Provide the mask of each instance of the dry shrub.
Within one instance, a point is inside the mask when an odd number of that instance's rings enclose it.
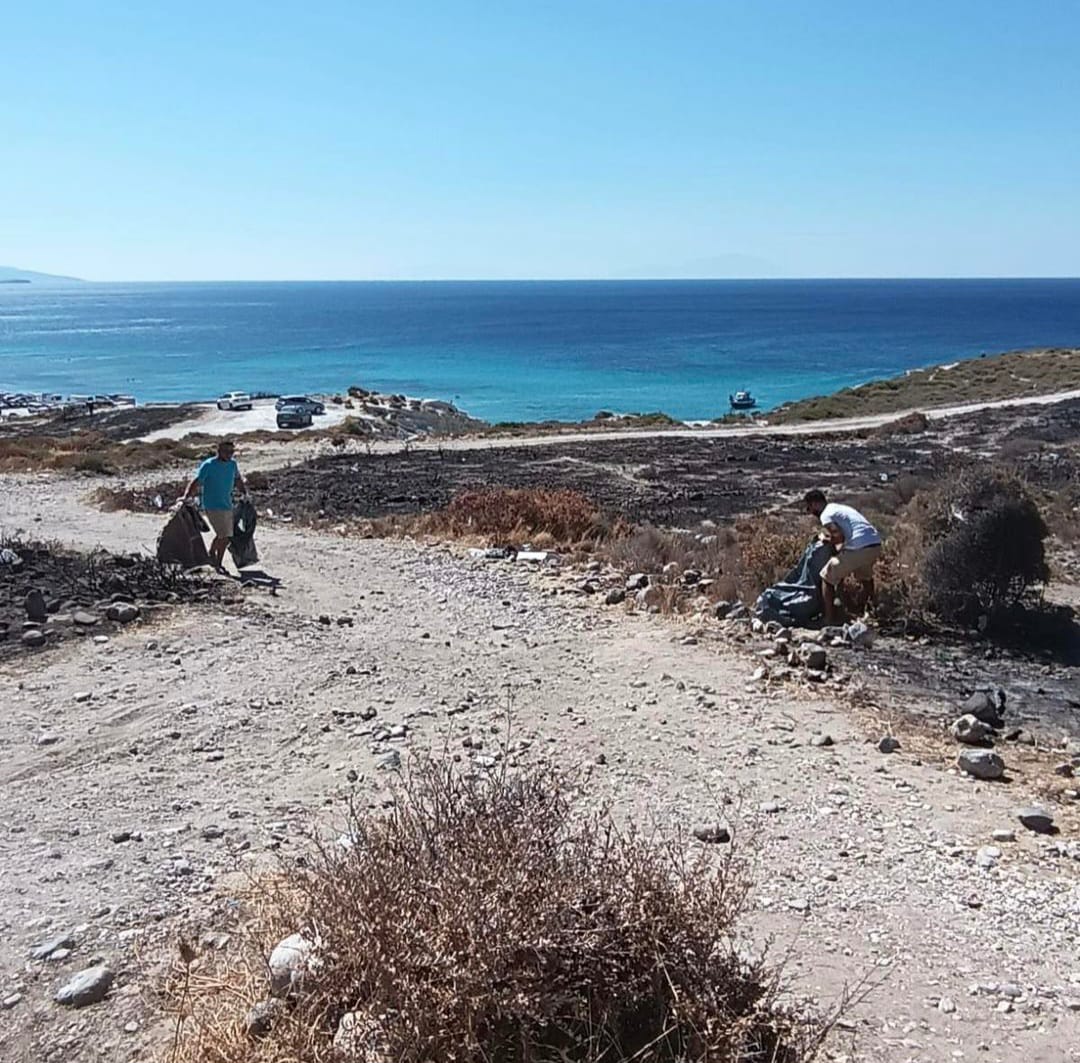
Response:
[[[544,535],[544,542],[569,546],[602,539],[614,532],[614,524],[604,520],[598,508],[586,497],[577,491],[566,489],[489,487],[462,491],[443,510],[418,518],[419,529],[428,534],[441,534],[459,538],[477,537],[496,541],[501,544],[523,544]]]
[[[627,572],[660,573],[667,564],[676,563],[682,571],[693,569],[708,577],[714,577],[724,573],[733,540],[730,530],[715,531],[711,529],[704,533],[662,528],[647,524],[633,526],[623,535],[614,538],[605,546],[605,558]]]
[[[737,554],[738,570],[730,573],[736,578],[743,600],[751,601],[766,588],[781,580],[798,560],[816,529],[811,526],[800,528],[798,520],[793,520],[790,515],[774,514],[759,514],[754,517],[737,521],[735,528],[738,547]]]
[[[737,860],[689,852],[685,841],[620,831],[605,813],[575,814],[565,778],[539,770],[517,778],[460,776],[448,762],[422,761],[387,813],[351,813],[349,848],[329,850],[265,884],[260,909],[276,932],[300,929],[318,943],[316,963],[269,1034],[262,1041],[244,1038],[239,1019],[265,988],[247,984],[258,960],[243,957],[209,989],[173,1003],[191,1015],[173,1058],[179,1063],[319,1063],[348,1059],[377,1063],[441,1063],[445,1061],[628,1063],[632,1060],[796,1063],[813,1058],[826,1024],[780,1006],[778,971],[738,953],[734,937],[748,887]],[[369,1047],[335,1056],[331,1038],[345,1014],[369,1036]],[[247,986],[246,993],[221,991],[228,983]]]

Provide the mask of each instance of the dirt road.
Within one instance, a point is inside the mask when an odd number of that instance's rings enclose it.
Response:
[[[376,766],[390,751],[439,747],[481,766],[499,755],[510,718],[509,756],[519,763],[548,759],[586,773],[586,801],[613,800],[620,811],[685,829],[725,814],[753,864],[757,885],[747,930],[759,944],[769,932],[792,949],[791,974],[798,990],[827,1004],[866,973],[883,981],[835,1035],[831,1058],[894,1063],[964,1059],[1057,1063],[1075,1059],[1080,1040],[1080,863],[1064,851],[1076,838],[1044,838],[1023,831],[1013,811],[1033,797],[1019,786],[976,784],[900,753],[884,757],[852,721],[837,694],[753,680],[758,662],[723,643],[714,626],[624,613],[577,595],[575,581],[407,543],[349,540],[272,527],[258,536],[267,571],[285,581],[279,596],[249,590],[242,604],[181,610],[154,626],[135,625],[101,643],[90,639],[0,667],[0,784],[7,823],[0,835],[0,1056],[5,1060],[147,1059],[155,1036],[138,955],[151,963],[179,921],[200,915],[208,946],[221,944],[230,870],[304,848],[313,830],[331,827],[350,792],[375,805],[385,798],[387,773]],[[86,482],[43,477],[0,479],[0,525],[59,537],[75,545],[147,549],[158,531],[155,517],[99,513],[79,501]],[[51,1003],[51,993],[66,976],[100,958],[117,971],[117,984],[107,1001],[74,1013]],[[30,947],[69,933],[74,947],[59,960],[29,961]],[[993,841],[993,830],[1015,830],[1015,841]]]

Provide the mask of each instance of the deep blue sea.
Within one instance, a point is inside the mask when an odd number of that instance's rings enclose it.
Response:
[[[919,366],[1022,347],[1080,345],[1080,279],[1052,280],[485,282],[86,284],[64,287],[0,284],[0,389],[69,393],[130,391],[141,401],[207,399],[227,390],[334,392],[354,383],[372,389],[453,400],[470,413],[490,420],[579,419],[605,408],[622,412],[662,410],[681,418],[708,418],[727,411],[729,391],[750,387],[765,407]]]

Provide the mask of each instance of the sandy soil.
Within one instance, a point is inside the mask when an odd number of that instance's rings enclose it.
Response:
[[[215,404],[200,405],[195,415],[178,423],[147,433],[141,437],[145,442],[160,439],[180,439],[193,431],[215,435],[235,435],[258,431],[277,431],[275,399],[254,400],[251,411],[219,410]],[[350,413],[356,413],[341,406],[327,404],[325,414],[313,417],[312,428],[281,430],[283,435],[306,432],[315,429],[331,428],[343,422]]]
[[[240,605],[206,605],[0,667],[0,779],[7,824],[0,834],[0,1056],[6,1060],[146,1059],[160,1030],[147,1009],[148,971],[180,923],[201,922],[204,947],[227,947],[230,872],[306,846],[312,830],[330,827],[350,791],[376,805],[386,786],[375,759],[389,749],[447,747],[465,759],[498,755],[509,704],[513,723],[511,755],[518,763],[544,758],[587,772],[589,800],[613,800],[624,812],[685,828],[725,813],[753,864],[757,886],[748,929],[759,943],[770,933],[792,950],[791,973],[799,990],[826,1003],[866,974],[881,983],[835,1034],[830,1057],[879,1063],[973,1059],[997,1063],[1073,1061],[1080,1045],[1080,867],[1073,820],[1061,814],[1062,836],[1047,839],[1024,831],[1013,811],[1035,797],[1023,775],[1010,784],[978,784],[903,752],[883,757],[836,683],[817,687],[755,680],[758,647],[735,648],[712,621],[679,622],[607,609],[577,592],[580,579],[406,543],[355,541],[271,526],[258,535],[266,570],[285,581],[277,597],[249,590]],[[159,517],[101,514],[80,501],[86,481],[8,476],[0,482],[0,524],[47,532],[77,545],[133,550],[153,544]],[[73,1013],[50,1002],[55,986],[99,957],[119,975],[107,1001]],[[60,961],[29,961],[31,946],[71,931],[75,948]],[[381,726],[405,724],[403,740],[379,738]],[[992,831],[1008,828],[1017,840],[994,842]],[[823,733],[835,744],[811,745]]]

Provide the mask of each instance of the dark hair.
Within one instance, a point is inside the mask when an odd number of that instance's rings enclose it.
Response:
[[[812,489],[805,494],[803,500],[805,504],[817,503],[826,504],[827,500],[825,493],[819,489]]]

